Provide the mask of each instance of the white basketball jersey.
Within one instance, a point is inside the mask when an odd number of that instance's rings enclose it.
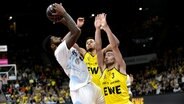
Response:
[[[86,64],[84,63],[82,58],[79,53],[76,49],[72,47],[70,50],[67,48],[66,41],[63,41],[57,48],[55,51],[55,55],[56,59],[58,62],[62,67],[66,74],[70,79],[69,86],[71,91],[72,90],[76,90],[82,87],[87,84],[87,83],[91,81],[91,77],[88,71]]]
[[[131,80],[129,75],[127,73],[127,86],[131,86]]]
[[[129,91],[129,95],[130,93],[132,96],[131,85],[131,80],[129,75],[127,73],[127,86]]]

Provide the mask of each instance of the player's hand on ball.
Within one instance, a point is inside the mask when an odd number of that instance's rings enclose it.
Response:
[[[59,15],[63,16],[66,11],[62,5],[60,2],[60,4],[56,3],[53,3],[55,4],[51,4],[53,5],[53,9],[56,11],[51,14],[53,15]]]
[[[61,21],[62,21],[63,17],[63,15],[66,11],[65,10],[61,4],[53,3],[55,4],[52,4],[47,7],[46,14],[49,20],[55,23],[57,23]]]

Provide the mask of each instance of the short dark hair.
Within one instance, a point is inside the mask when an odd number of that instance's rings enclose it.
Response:
[[[50,61],[51,65],[53,65],[55,67],[61,67],[57,61],[54,55],[54,52],[50,46],[51,44],[51,39],[52,35],[50,35],[46,37],[45,38],[43,41],[42,45],[43,49]]]
[[[104,56],[105,56],[107,52],[112,52],[112,50],[113,49],[109,48],[107,49],[103,52]]]
[[[92,37],[88,37],[87,36],[86,41],[89,39],[93,39],[94,41],[94,38]]]
[[[48,36],[44,39],[42,44],[43,48],[43,49],[47,54],[52,53],[52,50],[50,46],[51,42],[51,35]]]

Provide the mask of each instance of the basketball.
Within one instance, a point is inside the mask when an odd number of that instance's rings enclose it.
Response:
[[[55,15],[51,14],[56,12],[53,6],[53,4],[52,4],[48,6],[46,10],[46,14],[48,19],[53,22],[54,22],[61,20],[63,17],[60,15]]]

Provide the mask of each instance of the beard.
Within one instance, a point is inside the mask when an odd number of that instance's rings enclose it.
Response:
[[[63,42],[58,42],[59,43],[55,43],[55,45],[59,46],[60,44],[61,43]]]
[[[91,52],[95,49],[91,48],[90,48],[86,51]]]

